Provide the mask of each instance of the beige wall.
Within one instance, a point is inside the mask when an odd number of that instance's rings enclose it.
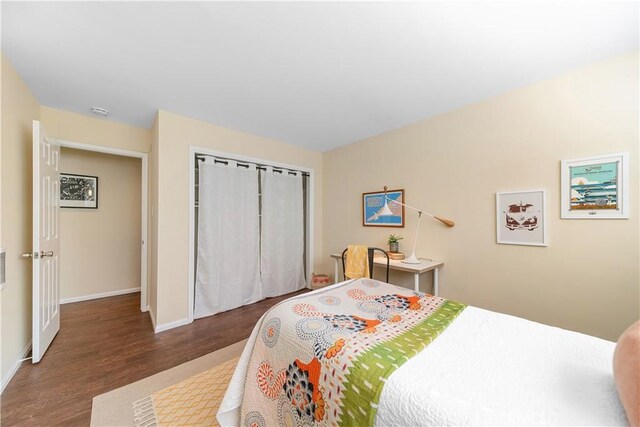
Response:
[[[141,152],[149,152],[151,143],[151,131],[149,130],[111,121],[112,120],[91,117],[49,107],[42,106],[40,115],[42,123],[49,137],[80,143]]]
[[[407,203],[456,221],[456,227],[451,229],[427,218],[422,222],[416,254],[445,261],[440,287],[442,296],[485,308],[614,340],[625,328],[639,317],[639,267],[638,168],[639,114],[638,53],[622,56],[533,85],[354,144],[324,153],[324,188],[331,191],[324,204],[324,241],[326,268],[330,267],[328,255],[356,242],[384,247],[387,234],[398,230],[364,227],[361,223],[361,197],[364,192],[388,188],[405,188]],[[630,152],[631,207],[629,220],[563,220],[559,218],[560,160],[620,151]],[[495,192],[534,189],[547,189],[549,247],[496,245]],[[416,224],[416,215],[408,210],[401,250],[410,251]]]
[[[74,298],[140,287],[141,205],[141,159],[66,148],[61,148],[60,172],[65,173],[98,176],[98,209],[84,209],[62,208],[60,214],[61,246],[61,299]]]
[[[159,129],[159,161],[158,194],[156,211],[158,223],[158,240],[161,244],[158,249],[157,270],[157,321],[159,325],[186,319],[188,306],[189,276],[188,258],[189,242],[188,217],[189,145],[201,147],[314,169],[315,177],[315,189],[314,266],[318,266],[323,262],[322,245],[322,211],[323,189],[322,153],[313,151],[257,136],[221,127],[161,110],[158,117]]]
[[[31,165],[32,141],[32,121],[39,119],[40,110],[37,102],[26,85],[6,58],[2,56],[2,96],[1,100],[2,108],[1,194],[2,200],[1,222],[2,238],[0,245],[6,247],[6,285],[2,292],[1,310],[2,378],[6,376],[31,340],[31,261],[21,259],[21,253],[31,251],[32,181]]]

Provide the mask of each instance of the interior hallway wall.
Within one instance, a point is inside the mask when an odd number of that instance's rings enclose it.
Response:
[[[49,136],[55,138],[74,142],[126,150],[142,152],[149,152],[151,144],[151,130],[115,122],[107,119],[92,117],[41,105],[41,121]]]
[[[39,119],[40,113],[39,105],[30,90],[7,59],[2,55],[1,88],[2,119],[1,136],[1,192],[2,202],[1,221],[2,239],[0,243],[6,250],[6,284],[1,293],[1,369],[3,385],[13,371],[19,366],[17,362],[29,348],[31,340],[31,315],[32,293],[31,288],[32,262],[21,258],[22,252],[31,252],[32,240],[31,223],[32,209],[32,122]]]
[[[111,120],[87,116],[41,105],[41,121],[50,136],[61,140],[139,152],[149,153],[151,149],[152,135],[151,130],[111,121]],[[151,231],[151,212],[148,211],[148,240],[152,240]],[[149,164],[148,172],[150,183],[154,173],[158,171],[153,169],[153,165]]]
[[[406,189],[406,203],[431,213],[455,220],[457,225],[450,229],[427,217],[422,220],[416,255],[445,261],[440,288],[441,296],[473,305],[613,340],[629,325],[640,317],[639,226],[638,208],[639,182],[639,58],[636,52],[620,56],[429,119],[325,153],[324,188],[329,189],[324,205],[324,239],[327,270],[331,267],[327,256],[355,242],[384,247],[389,232],[402,234],[401,251],[410,252],[417,220],[415,212],[407,211],[405,229],[363,227],[361,219],[361,193],[380,190],[384,187]],[[630,218],[626,220],[560,220],[560,160],[622,151],[630,153]],[[547,189],[549,247],[496,244],[495,192]],[[403,275],[407,285],[411,284],[411,275]]]
[[[140,288],[141,258],[141,159],[67,148],[63,147],[61,151],[60,169],[61,173],[98,176],[98,209],[61,208],[60,219],[61,241],[61,300],[72,300],[98,294],[115,294]]]

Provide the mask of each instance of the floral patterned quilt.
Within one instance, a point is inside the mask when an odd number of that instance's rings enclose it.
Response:
[[[264,315],[249,361],[241,411],[241,425],[261,427],[279,425],[303,426],[310,425],[373,425],[380,396],[386,380],[392,372],[423,349],[445,329],[465,307],[463,304],[369,279],[358,279],[326,290],[292,298],[277,305]]]

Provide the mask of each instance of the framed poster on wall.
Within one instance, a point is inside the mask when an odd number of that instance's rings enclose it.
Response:
[[[504,244],[542,246],[548,246],[547,235],[546,194],[545,190],[532,190],[528,191],[502,192],[496,193],[496,217],[497,243]]]
[[[404,227],[404,206],[392,202],[396,200],[404,204],[404,189],[386,191],[388,199],[385,199],[385,192],[375,192],[363,193],[362,200],[363,226],[396,227],[400,228]],[[388,210],[384,209],[386,203]]]
[[[74,208],[97,209],[98,205],[98,176],[91,176],[60,173],[60,207],[65,208]]]
[[[566,219],[627,219],[629,215],[629,172],[628,153],[616,153],[607,155],[564,160],[561,164],[561,218]]]

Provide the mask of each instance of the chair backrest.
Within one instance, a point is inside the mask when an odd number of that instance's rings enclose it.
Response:
[[[390,259],[388,253],[383,249],[375,247],[368,247],[368,258],[369,270],[370,278],[373,278],[373,265],[374,255],[375,251],[380,251],[386,258],[386,278],[385,282],[388,283],[389,281],[389,273]],[[348,248],[343,251],[341,256],[342,260],[343,274],[344,280],[348,280],[345,271],[345,261],[347,254]]]

